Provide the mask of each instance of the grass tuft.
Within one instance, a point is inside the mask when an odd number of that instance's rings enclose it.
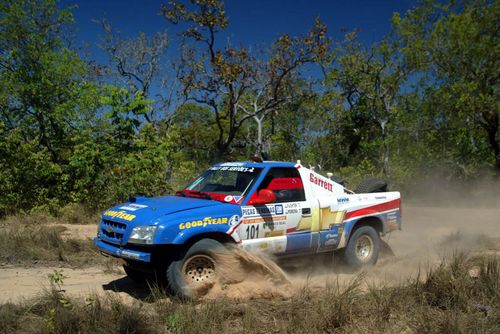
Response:
[[[104,263],[107,259],[99,255],[93,246],[90,239],[81,239],[63,238],[60,234],[66,230],[64,226],[40,224],[35,223],[29,224],[9,223],[3,222],[0,226],[0,262],[10,264],[57,263],[62,263],[78,266],[89,264]]]
[[[494,256],[482,256],[470,257],[463,253],[458,253],[419,277],[415,277],[395,286],[366,286],[363,275],[359,275],[349,282],[331,281],[322,291],[305,286],[290,298],[236,301],[223,298],[200,302],[184,302],[168,298],[160,288],[152,287],[151,298],[143,302],[138,300],[122,299],[120,295],[111,293],[89,296],[85,299],[66,296],[64,292],[54,286],[38,298],[18,304],[7,303],[0,306],[0,333],[22,332],[27,333],[209,333],[364,333],[467,333],[472,332],[497,333],[500,323],[500,259]]]

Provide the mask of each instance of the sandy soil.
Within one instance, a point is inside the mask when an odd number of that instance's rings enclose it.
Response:
[[[13,301],[17,301],[21,299],[35,296],[50,287],[48,276],[56,270],[62,270],[62,274],[66,277],[63,281],[63,289],[67,292],[73,294],[85,294],[103,291],[103,286],[122,276],[117,274],[105,274],[101,268],[72,269],[68,268],[22,268],[2,267],[0,270],[0,302]]]
[[[460,250],[474,252],[478,251],[500,254],[500,209],[484,208],[477,209],[426,207],[408,207],[403,207],[403,230],[395,232],[385,238],[396,256],[382,256],[377,266],[366,272],[366,279],[379,283],[398,282],[416,274],[418,270],[434,265],[444,256]],[[68,268],[24,268],[4,266],[0,268],[0,302],[14,301],[35,296],[49,286],[48,275],[55,270],[62,270],[65,276],[63,288],[69,293],[75,295],[83,295],[96,292],[113,291],[119,294],[141,299],[147,296],[145,288],[137,285],[126,278],[124,274],[115,274],[105,273],[103,268],[72,269]],[[268,296],[284,295],[297,288],[306,284],[320,287],[332,279],[352,279],[354,275],[343,273],[312,273],[305,270],[303,274],[290,276],[291,285],[286,286],[286,293],[283,285],[271,291],[260,290]],[[96,227],[92,225],[64,225],[68,229],[64,232],[66,237],[87,238],[94,236]],[[240,284],[232,294],[242,297],[237,291],[247,290]]]
[[[97,231],[97,226],[93,224],[86,224],[82,225],[76,224],[55,224],[53,225],[65,227],[63,228],[67,229],[61,234],[63,238],[73,238],[80,239],[95,238]]]

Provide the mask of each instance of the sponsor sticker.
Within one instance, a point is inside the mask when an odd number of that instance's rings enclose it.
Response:
[[[144,208],[149,207],[146,205],[132,203],[124,206],[119,207],[120,209],[130,211],[135,211]]]
[[[137,216],[128,213],[124,211],[120,211],[108,210],[104,212],[103,215],[106,216],[114,218],[118,218],[123,219],[128,221],[132,221]]]
[[[312,173],[310,173],[310,182],[314,184],[331,192],[333,192],[333,184],[327,181],[326,180],[325,178],[317,176]]]
[[[187,229],[195,227],[204,227],[208,225],[219,225],[228,224],[228,219],[227,217],[219,218],[215,218],[207,217],[202,220],[196,220],[179,224],[178,228],[181,230]]]
[[[251,216],[256,214],[256,211],[254,207],[243,207],[241,208],[243,217],[247,216]]]
[[[214,166],[209,168],[209,170],[214,171],[232,171],[237,172],[252,173],[256,170],[255,169],[254,167],[232,166]]]
[[[133,253],[125,250],[123,251],[122,252],[122,256],[125,257],[138,260],[140,258],[139,254]]]
[[[267,231],[265,232],[265,236],[266,238],[269,237],[281,236],[284,235],[285,230],[273,230],[271,231]]]
[[[287,217],[288,216],[277,216],[271,217],[273,216],[269,216],[265,217],[258,217],[254,218],[246,219],[243,220],[243,224],[250,224],[263,223],[261,222],[268,223],[275,223],[282,221],[286,221]]]
[[[349,198],[345,197],[340,197],[342,198],[337,198],[337,203],[340,204],[348,203],[349,202]]]
[[[283,206],[281,204],[277,204],[276,206],[275,204],[275,213],[279,215],[283,214]]]
[[[237,225],[240,219],[238,215],[234,215],[229,219],[228,223],[230,226],[234,226]]]

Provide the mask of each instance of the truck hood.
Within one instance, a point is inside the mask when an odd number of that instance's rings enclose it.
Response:
[[[214,206],[227,205],[224,203],[212,200],[202,199],[189,197],[171,196],[163,196],[165,197],[147,198],[138,198],[136,202],[127,202],[116,206],[105,211],[103,217],[105,218],[122,221],[148,223],[161,216],[168,215],[179,212],[189,210]]]

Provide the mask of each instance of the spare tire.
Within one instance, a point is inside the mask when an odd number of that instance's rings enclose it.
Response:
[[[386,181],[381,179],[373,178],[372,178],[362,181],[354,191],[356,193],[370,193],[383,192],[387,192],[388,190],[388,186]]]

